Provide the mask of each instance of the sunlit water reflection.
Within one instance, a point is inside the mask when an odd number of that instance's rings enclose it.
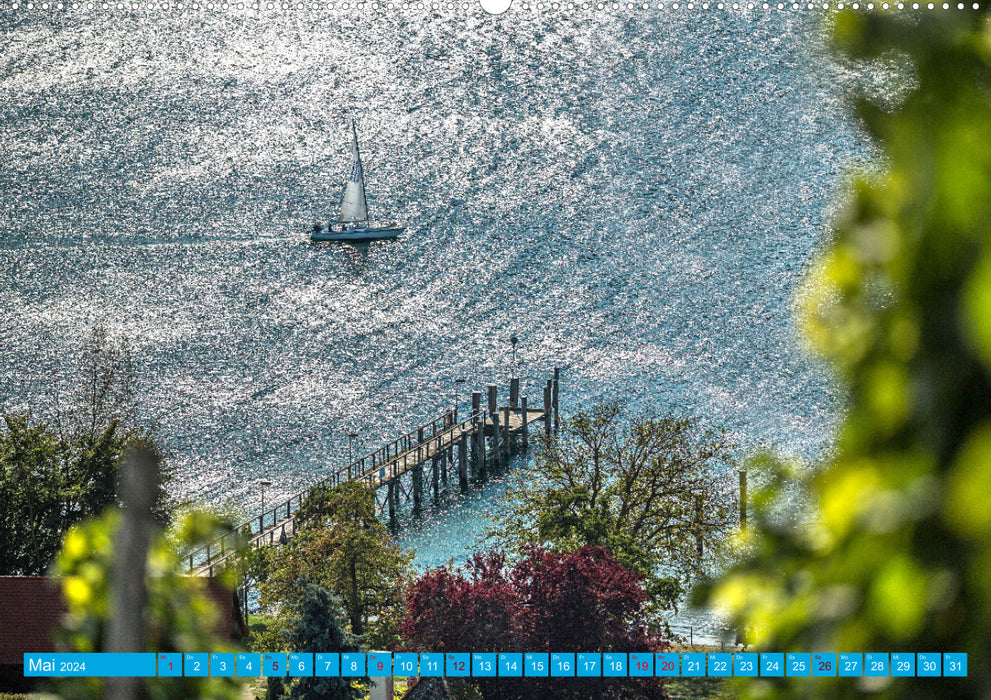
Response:
[[[95,322],[131,337],[139,362],[143,418],[157,433],[178,473],[181,496],[257,509],[259,477],[274,481],[266,500],[289,495],[344,461],[349,431],[369,450],[452,404],[456,376],[477,387],[509,376],[509,335],[519,335],[521,371],[532,402],[552,366],[564,366],[563,402],[567,411],[605,397],[639,408],[680,409],[729,430],[742,452],[767,443],[811,458],[823,452],[837,416],[838,402],[825,371],[798,348],[792,313],[793,294],[819,243],[846,166],[870,150],[840,105],[841,86],[860,78],[824,58],[816,17],[808,12],[618,12],[530,13],[309,12],[166,14],[7,12],[0,42],[0,332],[0,407],[19,411],[44,390]],[[346,118],[358,118],[372,213],[404,220],[410,228],[401,241],[358,246],[310,243],[305,229],[334,215],[347,164]],[[420,565],[462,560],[487,527],[482,515],[499,510],[499,483],[404,529],[403,542],[418,547]]]

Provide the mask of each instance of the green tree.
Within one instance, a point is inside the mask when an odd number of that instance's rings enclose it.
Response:
[[[58,440],[53,430],[47,425],[32,425],[25,416],[5,415],[4,420],[6,430],[0,433],[0,503],[5,504],[0,510],[0,575],[36,575],[44,572],[61,545],[62,537],[70,523],[66,501],[66,481],[61,466],[61,457]]]
[[[151,435],[135,426],[133,404],[134,376],[127,339],[110,340],[104,330],[97,327],[81,352],[80,368],[67,405],[63,405],[56,383],[50,421],[37,421],[25,415],[4,414],[0,437],[0,503],[11,504],[0,513],[0,574],[38,575],[44,573],[58,550],[64,535],[72,525],[98,514],[117,501],[117,487],[125,453],[133,447],[145,446],[155,451]],[[160,482],[154,512],[159,524],[166,525],[174,507],[168,492],[172,472],[166,469]]]
[[[52,391],[54,399],[53,422],[63,447],[65,468],[71,472],[68,480],[70,484],[83,484],[89,498],[79,504],[83,517],[97,514],[116,497],[116,487],[124,454],[132,447],[147,446],[157,452],[151,432],[138,426],[136,396],[137,380],[131,344],[126,336],[111,336],[103,325],[96,325],[79,350],[76,371],[64,392],[55,384]],[[173,477],[170,467],[160,463],[159,495],[153,510],[157,521],[165,528],[175,505],[168,494]]]
[[[717,547],[735,522],[734,498],[729,445],[722,434],[703,429],[691,419],[639,414],[628,420],[616,405],[599,405],[564,421],[560,437],[551,440],[538,449],[532,476],[505,494],[511,508],[493,533],[506,549],[516,552],[535,544],[560,552],[574,552],[588,545],[605,547],[626,567],[645,576],[655,611],[672,608],[687,582],[708,572],[712,560],[704,552]]]
[[[357,639],[345,630],[346,618],[340,601],[323,587],[301,580],[296,582],[296,595],[288,612],[289,624],[286,636],[287,648],[304,653],[327,652],[335,653],[359,650]],[[296,679],[288,684],[288,698],[302,700],[306,698],[319,698],[329,700],[353,700],[361,696],[363,691],[355,687],[354,679],[339,677],[313,677]]]
[[[155,449],[148,437],[136,431],[122,433],[114,419],[97,436],[81,435],[60,439],[54,426],[43,423],[33,423],[25,416],[5,414],[0,437],[0,501],[8,505],[0,515],[0,574],[41,575],[48,568],[60,546],[63,537],[70,527],[116,503],[120,471],[127,449],[141,445]],[[172,507],[166,484],[159,484],[155,509],[156,518],[162,526],[169,520]]]
[[[914,75],[914,86],[896,107],[881,108],[863,97],[857,105],[864,122],[883,149],[885,171],[856,181],[852,199],[834,239],[813,271],[802,308],[807,337],[833,364],[849,392],[849,406],[832,458],[814,474],[795,475],[784,460],[765,459],[773,478],[755,495],[756,517],[743,561],[711,590],[711,600],[732,610],[760,648],[812,651],[968,651],[970,662],[967,678],[872,679],[869,684],[886,698],[991,697],[991,510],[986,503],[991,484],[991,142],[991,24],[985,11],[918,16],[908,13],[836,13],[834,32],[842,51],[857,59],[897,54]],[[866,685],[848,679],[802,680],[778,686],[751,683],[750,695],[856,697]],[[789,513],[787,493],[797,482],[808,493],[812,512]]]
[[[395,640],[394,630],[402,610],[404,583],[409,576],[412,553],[404,551],[392,542],[386,527],[376,516],[374,493],[361,483],[348,482],[337,487],[313,489],[301,508],[296,520],[297,530],[290,542],[273,552],[269,577],[259,585],[262,606],[277,611],[290,605],[296,594],[296,581],[301,578],[324,587],[341,600],[347,617],[349,631],[372,647],[383,648]]]
[[[79,439],[93,441],[113,422],[129,426],[135,424],[136,406],[136,375],[130,342],[126,336],[112,337],[103,325],[95,325],[80,349],[75,373],[64,391],[58,383],[53,384],[52,391],[55,423],[63,440],[71,441]]]

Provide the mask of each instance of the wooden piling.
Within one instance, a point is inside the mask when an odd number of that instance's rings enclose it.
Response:
[[[551,435],[552,419],[551,415],[552,411],[552,405],[551,401],[552,391],[552,380],[548,379],[544,388],[543,402],[544,404],[544,421],[545,435],[548,439]]]
[[[489,384],[487,387],[488,411],[490,415],[496,415],[498,412],[498,389],[496,384]]]
[[[412,470],[413,491],[414,509],[419,509],[421,505],[422,479],[422,463],[418,463]]]
[[[458,422],[456,412],[451,412],[451,422],[449,426],[449,436],[447,446],[443,451],[444,457],[444,461],[442,465],[442,477],[446,484],[447,481],[447,470],[449,463],[453,468],[454,454],[454,427]]]
[[[494,412],[491,416],[493,432],[492,439],[493,464],[494,468],[499,469],[501,462],[501,453],[499,444],[500,430],[500,421],[498,412]]]
[[[519,378],[510,378],[510,405],[514,410],[518,408],[519,404],[519,396],[520,382]]]
[[[560,371],[560,367],[555,367],[554,372],[552,396],[554,419],[554,428],[555,434],[559,429],[559,391]]]
[[[479,439],[480,425],[479,427],[481,404],[481,392],[477,391],[473,391],[471,395],[472,403],[472,423],[475,428],[474,434],[472,438],[472,463],[477,467],[479,463],[480,448],[479,447]]]
[[[484,479],[486,470],[486,448],[485,425],[485,419],[484,414],[479,414],[478,427],[475,434],[477,442],[477,452],[478,460],[476,464],[477,474],[479,477]]]
[[[511,425],[510,420],[510,407],[508,406],[503,407],[503,430],[502,443],[504,460],[504,464],[508,465],[510,458],[510,429]]]
[[[458,462],[458,469],[459,487],[462,493],[466,492],[468,488],[467,473],[467,458],[468,440],[465,431],[461,431],[460,442],[458,453],[459,457]]]
[[[388,482],[387,489],[387,499],[389,516],[390,520],[394,520],[396,516],[397,484],[395,480]]]
[[[440,459],[439,455],[435,455],[432,459],[432,484],[435,501],[439,500],[439,465]]]
[[[523,450],[527,450],[529,445],[528,434],[528,425],[527,402],[527,396],[521,396],[521,408],[522,424],[521,428],[522,438],[522,446]]]
[[[440,455],[441,479],[445,484],[448,482],[448,457],[451,447],[441,451]]]
[[[483,412],[478,414],[477,425],[475,432],[475,456],[478,458],[475,463],[475,473],[480,479],[485,479],[485,413]]]

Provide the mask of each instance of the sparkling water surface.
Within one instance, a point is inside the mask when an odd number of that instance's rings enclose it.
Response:
[[[467,377],[469,389],[509,381],[511,335],[518,335],[520,372],[532,405],[553,366],[562,366],[565,411],[616,398],[632,409],[679,410],[728,429],[743,453],[766,444],[813,459],[827,448],[842,403],[826,370],[801,349],[792,314],[797,286],[822,241],[851,162],[871,157],[871,148],[842,105],[842,90],[858,77],[826,56],[820,17],[810,12],[650,10],[549,12],[513,10],[496,18],[472,11],[0,12],[0,357],[0,409],[21,410],[37,403],[95,323],[131,338],[138,361],[142,421],[153,426],[178,475],[178,496],[258,510],[260,477],[272,480],[265,502],[290,495],[345,462],[350,431],[368,451],[449,407],[455,399],[454,377]],[[462,561],[490,524],[482,517],[501,508],[498,495],[518,471],[405,527],[399,539],[418,550],[419,565]],[[400,241],[355,245],[309,242],[308,227],[334,217],[349,163],[348,119],[358,120],[371,214],[407,222]]]

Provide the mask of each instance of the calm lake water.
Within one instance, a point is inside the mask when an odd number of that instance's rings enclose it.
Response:
[[[872,150],[842,104],[844,88],[881,80],[828,59],[818,14],[804,11],[631,10],[580,11],[518,10],[493,18],[477,10],[357,10],[150,12],[9,10],[0,13],[0,210],[0,409],[23,410],[47,389],[52,372],[71,372],[72,355],[95,323],[131,338],[138,359],[142,420],[153,426],[178,473],[179,496],[256,510],[260,477],[273,481],[265,501],[286,497],[346,461],[350,431],[370,450],[452,405],[457,376],[473,387],[506,382],[511,369],[510,335],[520,336],[519,368],[532,403],[553,366],[563,366],[562,407],[570,411],[600,399],[619,399],[631,409],[681,410],[728,429],[743,453],[765,444],[814,459],[827,447],[842,403],[826,371],[801,349],[792,316],[795,291],[826,233],[846,172]],[[409,228],[400,241],[359,246],[310,243],[308,226],[335,216],[348,166],[348,120],[358,120],[371,214],[404,220]],[[499,494],[515,473],[443,508],[401,533],[424,566],[463,558],[489,525],[483,517],[500,509]]]

